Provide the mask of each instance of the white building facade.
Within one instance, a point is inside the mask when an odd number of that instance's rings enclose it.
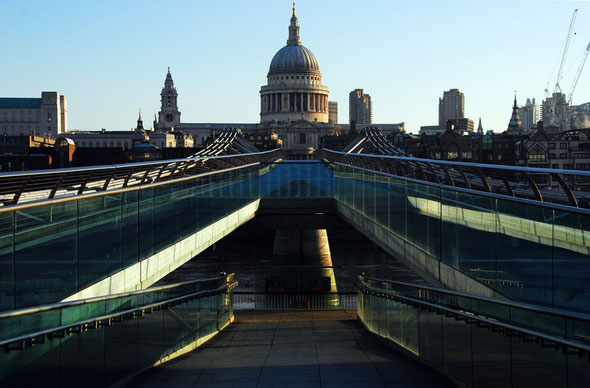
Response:
[[[51,92],[45,91],[41,93],[41,98],[0,98],[0,134],[8,136],[29,135],[36,135],[54,139],[61,134],[67,131],[67,110],[66,97],[56,92]]]

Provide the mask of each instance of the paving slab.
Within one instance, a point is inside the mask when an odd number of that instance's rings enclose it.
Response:
[[[153,368],[134,379],[126,386],[135,387],[175,386],[182,387],[343,387],[450,387],[449,382],[436,372],[403,354],[395,352],[376,337],[367,332],[357,319],[355,310],[335,311],[244,311],[236,312],[236,321],[203,346],[184,356]]]

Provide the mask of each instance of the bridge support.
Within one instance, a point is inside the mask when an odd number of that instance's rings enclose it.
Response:
[[[327,233],[325,229],[281,229],[276,231],[273,249],[274,263],[278,267],[263,274],[265,278],[265,291],[304,294],[302,295],[326,292],[337,292],[337,288]],[[329,305],[338,305],[338,299],[335,295],[329,297]]]

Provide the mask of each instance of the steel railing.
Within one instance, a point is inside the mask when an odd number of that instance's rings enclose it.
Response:
[[[281,151],[277,149],[263,152],[232,155],[212,156],[202,156],[151,162],[134,163],[114,165],[17,172],[0,173],[0,204],[4,206],[13,205],[25,202],[48,200],[60,197],[67,197],[157,183],[161,182],[249,164],[271,162],[281,158]]]
[[[544,202],[550,202],[577,207],[590,208],[590,192],[574,191],[568,182],[576,182],[590,179],[590,171],[550,169],[526,167],[506,166],[427,159],[400,156],[357,154],[322,149],[319,156],[329,162],[358,167],[373,171],[389,174],[396,177],[407,178],[434,184],[460,188],[487,193],[492,193]],[[551,188],[549,182],[555,182],[561,189],[555,189]]]
[[[369,331],[390,341],[427,364],[440,370],[462,386],[476,387],[499,386],[525,386],[531,384],[542,386],[585,387],[590,384],[590,316],[536,306],[425,286],[361,276],[357,285],[359,292],[359,318]]]

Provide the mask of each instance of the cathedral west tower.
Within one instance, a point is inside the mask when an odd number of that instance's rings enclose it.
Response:
[[[173,127],[177,127],[180,123],[180,116],[181,112],[179,111],[177,102],[178,94],[173,81],[169,66],[168,70],[163,88],[161,92],[161,107],[158,116],[157,128],[160,130],[168,130]]]

